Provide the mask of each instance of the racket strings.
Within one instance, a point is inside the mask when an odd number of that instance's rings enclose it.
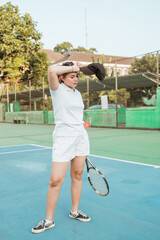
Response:
[[[90,180],[93,186],[96,190],[97,191],[102,194],[104,195],[108,193],[108,191],[106,183],[104,179],[101,174],[98,173],[95,169],[91,168],[89,170],[89,174]]]

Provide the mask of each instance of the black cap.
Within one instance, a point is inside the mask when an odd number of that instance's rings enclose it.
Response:
[[[104,80],[106,75],[106,71],[103,65],[99,63],[93,63],[91,64],[87,65],[89,66],[82,67],[81,66],[80,71],[84,73],[86,75],[93,75],[95,74],[100,81],[103,81]]]

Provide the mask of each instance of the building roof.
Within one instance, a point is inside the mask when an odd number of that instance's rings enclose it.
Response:
[[[85,53],[74,52],[70,52],[71,55],[68,60],[75,61],[92,62],[92,57],[97,62],[98,59],[101,60],[103,55],[104,57],[104,63],[115,63],[117,59],[118,62],[116,63],[120,64],[124,64],[129,65],[133,62],[134,62],[134,58],[129,58],[117,56],[105,55],[101,54]]]
[[[57,53],[51,50],[47,49],[42,49],[42,51],[46,52],[48,56],[49,60],[54,62],[59,60],[64,56],[59,53]]]
[[[76,52],[71,52],[73,51],[69,52],[71,55],[68,59],[67,61],[76,61],[89,63],[92,62],[92,57],[97,63],[97,61],[102,59],[103,54],[84,53]],[[104,64],[108,63],[113,64],[115,64],[117,60],[117,64],[130,65],[131,65],[132,61],[133,63],[135,59],[132,57],[124,57],[118,56],[104,55]],[[44,51],[48,54],[49,60],[54,62],[58,60],[64,56],[64,55],[57,53],[51,50],[45,49],[42,50]]]

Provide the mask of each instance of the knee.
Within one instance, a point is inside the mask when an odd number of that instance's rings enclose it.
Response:
[[[79,170],[80,171],[76,171],[72,173],[71,172],[71,176],[72,180],[76,180],[81,181],[82,179],[83,171]]]
[[[57,178],[53,177],[55,178],[51,178],[49,182],[49,187],[52,188],[60,188],[62,186],[63,182],[63,180],[62,179],[58,177]]]

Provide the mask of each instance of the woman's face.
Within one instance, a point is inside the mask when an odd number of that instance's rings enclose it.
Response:
[[[62,79],[65,85],[71,88],[72,89],[73,89],[77,86],[79,79],[79,74],[75,72],[76,73],[72,72],[74,73],[70,73],[66,75],[67,76],[62,78]]]

